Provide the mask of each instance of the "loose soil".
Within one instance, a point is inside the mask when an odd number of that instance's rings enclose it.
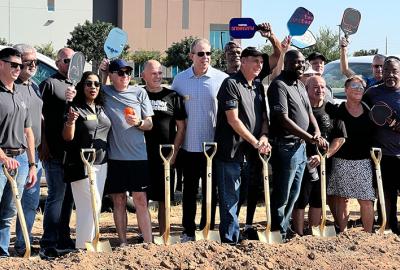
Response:
[[[295,237],[290,242],[283,244],[267,244],[257,241],[243,241],[240,245],[235,247],[211,241],[201,241],[165,246],[160,246],[153,244],[137,244],[137,234],[136,219],[134,214],[129,214],[129,225],[128,229],[129,245],[123,248],[119,248],[111,213],[103,213],[101,219],[101,234],[103,239],[109,239],[114,249],[113,253],[94,253],[83,251],[71,253],[52,261],[42,261],[36,254],[30,259],[25,259],[14,257],[0,260],[0,269],[26,269],[35,270],[39,269],[58,270],[64,269],[79,270],[124,269],[400,269],[400,238],[394,234],[379,235],[362,232],[360,228],[352,228],[336,237],[328,238],[320,238],[311,236]],[[173,206],[172,210],[173,234],[180,234],[181,206]],[[37,249],[42,230],[42,216],[39,212],[33,229],[34,239],[33,246]],[[257,209],[255,220],[259,228],[265,215],[264,210],[260,205]],[[157,234],[156,211],[151,210],[153,225]],[[240,221],[245,220],[245,211],[241,211]],[[352,210],[358,211],[357,203],[352,203]],[[353,218],[358,217],[358,212],[353,212]],[[74,215],[71,222],[71,227],[74,228]]]

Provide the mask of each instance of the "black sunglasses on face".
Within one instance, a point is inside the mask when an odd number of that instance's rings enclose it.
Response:
[[[384,65],[380,65],[376,64],[378,65],[373,65],[373,67],[377,69],[378,68],[382,68],[383,66]]]
[[[131,70],[125,70],[127,71],[121,70],[117,70],[119,71],[114,71],[111,73],[117,73],[118,75],[118,76],[122,77],[126,75],[127,76],[131,76],[132,72]]]
[[[25,66],[34,67],[32,66],[37,66],[38,64],[38,60],[36,59],[34,60],[28,60],[23,62],[23,65]]]
[[[11,68],[15,69],[19,67],[21,69],[23,68],[23,64],[18,63],[2,59],[0,60],[7,63],[9,63]]]
[[[63,61],[64,64],[69,64],[71,60],[72,59],[66,58],[61,60]]]
[[[195,54],[199,57],[203,57],[205,55],[210,56],[211,54],[211,52],[207,51],[209,52],[202,52],[192,53]]]
[[[84,83],[86,87],[92,87],[93,85],[93,83],[96,88],[100,86],[100,82],[96,81],[86,80]]]

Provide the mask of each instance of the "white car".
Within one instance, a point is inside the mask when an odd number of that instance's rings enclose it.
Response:
[[[326,81],[327,85],[331,87],[333,91],[333,95],[335,99],[345,100],[346,98],[344,90],[344,84],[347,78],[341,73],[340,66],[340,59],[328,63],[325,65],[325,69],[323,75],[322,75]],[[374,55],[369,56],[349,57],[348,60],[350,69],[352,69],[356,74],[361,75],[368,78],[373,76],[371,66]],[[393,56],[399,57],[399,55],[395,55]]]
[[[34,82],[38,84],[38,85],[47,78],[56,73],[57,72],[57,68],[54,60],[40,53],[37,53],[38,64],[38,68],[36,73],[34,77],[32,78]],[[0,45],[0,50],[7,47],[8,46],[4,46]]]

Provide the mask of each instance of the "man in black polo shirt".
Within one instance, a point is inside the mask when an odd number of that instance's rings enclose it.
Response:
[[[31,121],[26,100],[22,91],[25,91],[18,85],[14,84],[20,73],[22,65],[21,59],[21,55],[18,50],[11,48],[6,48],[0,51],[0,117],[1,121],[0,126],[0,161],[1,165],[5,165],[8,170],[13,170],[18,168],[19,173],[16,178],[19,194],[22,194],[25,183],[27,188],[32,187],[36,181],[36,172],[34,150],[34,136],[31,127]],[[0,172],[0,257],[9,257],[8,251],[10,240],[10,228],[12,220],[16,213],[16,209],[13,200],[13,194],[9,183],[1,167]]]
[[[287,234],[290,219],[295,201],[297,200],[300,190],[302,178],[306,164],[305,141],[313,144],[317,144],[321,147],[326,147],[326,141],[322,138],[315,118],[313,115],[309,99],[304,85],[299,79],[304,72],[305,64],[304,57],[300,51],[291,50],[286,53],[284,60],[284,69],[280,75],[271,83],[267,92],[270,111],[270,141],[274,150],[271,157],[271,163],[273,170],[273,176],[271,200],[271,214],[272,230],[280,230],[283,239],[290,238]],[[314,135],[307,132],[309,126],[314,126]]]
[[[66,90],[71,91],[72,82],[67,79],[68,68],[74,52],[71,48],[63,48],[58,51],[56,63],[58,72],[41,83],[40,88],[42,95],[43,102],[44,136],[42,140],[41,159],[45,168],[48,191],[48,196],[46,200],[43,221],[43,234],[40,243],[41,250],[39,254],[42,259],[50,259],[58,256],[60,250],[67,251],[75,248],[75,243],[70,239],[69,224],[69,219],[72,211],[73,199],[70,184],[66,185],[64,181],[63,159],[64,157],[65,143],[62,137],[62,132],[64,124],[64,115],[66,112]]]
[[[220,210],[220,216],[221,222],[219,228],[222,242],[234,244],[238,242],[239,238],[239,226],[237,213],[237,207],[239,200],[241,166],[245,157],[251,168],[257,153],[257,149],[263,153],[267,153],[270,149],[267,136],[268,130],[268,123],[266,109],[264,89],[261,83],[254,80],[259,74],[263,65],[263,61],[262,54],[253,47],[248,47],[241,53],[241,66],[239,72],[224,80],[217,95],[218,105],[217,123],[215,136],[215,140],[218,144],[218,148],[215,160],[215,171],[219,194]]]

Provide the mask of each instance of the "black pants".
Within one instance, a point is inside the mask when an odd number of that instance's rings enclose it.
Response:
[[[387,223],[389,224],[390,228],[394,233],[399,234],[397,214],[397,200],[398,192],[400,188],[400,181],[398,181],[398,171],[397,171],[400,166],[400,158],[393,156],[386,156],[384,155],[381,160],[382,178],[386,206],[387,218]]]
[[[183,232],[190,236],[194,236],[196,228],[195,220],[196,212],[196,200],[199,184],[199,179],[202,178],[202,206],[201,213],[200,230],[205,227],[206,219],[206,158],[203,152],[188,152],[182,149],[181,148],[182,153],[183,181],[183,194],[182,209],[183,207],[182,223],[184,230]],[[213,176],[212,191],[212,198],[211,221],[211,229],[213,229],[215,225],[216,199],[216,182]]]
[[[58,227],[58,246],[64,246],[69,243],[71,242],[70,230],[69,226],[74,202],[72,191],[70,183],[67,183],[61,211],[60,216]]]

